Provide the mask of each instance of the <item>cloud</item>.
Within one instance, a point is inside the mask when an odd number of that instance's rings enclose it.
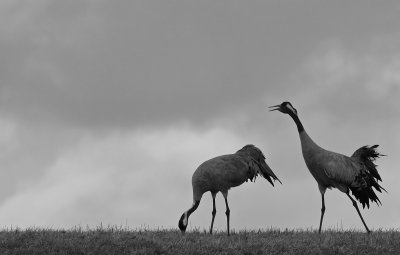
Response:
[[[383,123],[385,121],[398,122],[396,117],[399,113],[400,108],[396,101],[400,93],[400,83],[397,73],[399,69],[400,55],[390,50],[397,40],[392,37],[381,37],[382,44],[366,43],[356,50],[341,41],[329,41],[322,44],[306,59],[296,72],[292,73],[288,82],[302,86],[296,97],[297,101],[303,104],[303,109],[320,118],[330,115],[331,124],[337,125],[346,124],[357,125],[357,123],[363,123],[367,125]]]
[[[226,22],[215,31],[207,31],[214,28],[203,20],[202,15],[190,6],[183,7],[195,15],[177,15],[173,9],[167,8],[163,10],[151,4],[129,4],[128,6],[98,2],[69,3],[63,4],[44,1],[39,4],[26,6],[12,5],[14,15],[7,15],[7,23],[13,35],[1,46],[6,49],[5,62],[12,64],[2,69],[1,106],[2,111],[22,119],[64,121],[70,125],[97,127],[108,126],[118,122],[120,126],[134,126],[144,123],[164,122],[171,123],[177,120],[188,119],[192,121],[203,121],[211,112],[219,113],[241,105],[257,94],[262,86],[249,81],[249,72],[258,62],[263,61],[262,55],[257,61],[246,66],[240,64],[247,59],[246,53],[239,53],[238,48],[242,48],[244,44],[222,36],[218,32],[230,24]],[[218,15],[214,11],[205,9],[211,15]],[[254,57],[256,52],[247,51]],[[226,59],[230,59],[227,66]]]
[[[15,145],[14,143],[16,139],[15,140],[16,132],[16,124],[13,122],[9,120],[0,118],[0,149],[1,153],[0,154],[6,154],[4,153],[5,151],[3,150],[11,150]]]
[[[372,31],[392,31],[385,25],[390,21],[392,5],[375,8],[365,6],[361,15],[357,12],[357,22],[346,22],[346,26],[342,26],[343,22],[353,20],[359,5],[349,6],[344,10],[335,4],[325,5],[295,5],[266,3],[233,3],[225,4],[208,1],[190,4],[177,1],[173,3],[155,2],[115,2],[99,1],[57,2],[45,0],[38,2],[26,4],[14,0],[2,3],[5,10],[2,16],[4,31],[0,45],[4,53],[0,74],[1,80],[0,108],[2,112],[23,120],[62,122],[66,125],[94,128],[135,127],[143,125],[171,124],[177,121],[202,123],[262,100],[265,95],[278,96],[283,89],[296,95],[297,91],[282,83],[282,77],[286,77],[326,36],[336,38],[339,34],[347,41],[361,40],[369,37]],[[370,32],[358,29],[357,38],[353,35],[358,23],[366,24]],[[314,21],[320,15],[325,18],[319,22]],[[333,14],[332,10],[340,10],[341,15]]]
[[[126,221],[132,226],[147,224],[154,226],[165,224],[174,225],[177,212],[182,206],[182,200],[185,206],[191,204],[191,176],[196,167],[204,160],[219,154],[232,153],[244,145],[243,141],[228,130],[216,129],[205,132],[197,132],[185,127],[179,127],[175,129],[162,130],[146,130],[124,133],[116,132],[103,137],[89,136],[82,139],[77,145],[66,152],[58,155],[57,160],[45,170],[44,174],[40,180],[28,182],[13,195],[9,197],[0,205],[0,221],[4,224],[25,227],[33,226],[70,227],[78,225],[98,226],[100,223],[124,225]],[[159,215],[162,207],[166,216]]]

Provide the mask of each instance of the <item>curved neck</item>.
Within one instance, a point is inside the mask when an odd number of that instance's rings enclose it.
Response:
[[[200,201],[194,201],[194,202],[191,208],[187,211],[188,215],[188,217],[196,210],[199,205]]]
[[[297,115],[293,114],[294,113],[289,113],[289,114],[292,118],[296,124],[298,131],[300,134],[303,130],[304,132],[304,128],[300,120]]]

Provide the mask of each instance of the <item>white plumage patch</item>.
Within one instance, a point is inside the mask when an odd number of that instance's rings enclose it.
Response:
[[[184,226],[187,226],[188,222],[188,215],[187,214],[189,213],[185,212],[184,215],[183,221],[182,222]]]
[[[286,107],[291,111],[297,115],[297,111],[295,110],[291,104],[287,104],[287,106]]]

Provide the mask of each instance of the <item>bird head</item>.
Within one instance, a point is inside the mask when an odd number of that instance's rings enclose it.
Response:
[[[268,107],[271,108],[270,111],[274,111],[277,110],[281,112],[286,114],[293,115],[297,116],[297,111],[292,105],[290,102],[284,102],[279,105],[272,106]]]
[[[186,211],[185,213],[183,213],[179,221],[178,225],[180,229],[183,233],[185,232],[188,224],[188,216]]]

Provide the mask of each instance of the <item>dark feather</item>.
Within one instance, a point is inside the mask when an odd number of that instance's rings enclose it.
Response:
[[[382,180],[377,170],[377,165],[374,164],[374,161],[378,158],[383,155],[377,152],[376,147],[377,149],[378,145],[368,147],[364,146],[355,151],[351,157],[357,161],[361,165],[361,169],[360,173],[356,176],[353,182],[350,187],[353,195],[359,200],[364,209],[366,205],[369,209],[369,201],[374,202],[380,206],[381,202],[372,188],[380,192],[386,191],[383,187],[379,185],[378,181],[382,181]]]
[[[378,158],[381,156],[385,156],[385,155],[378,153],[376,149],[379,145],[373,145],[375,146],[367,147],[369,146],[364,146],[356,150],[351,157],[357,159],[365,164],[368,170],[372,175],[372,176],[380,181],[382,181],[382,180],[376,168],[376,166],[373,162]]]
[[[278,178],[273,172],[271,168],[267,165],[265,161],[265,157],[261,150],[256,147],[256,146],[250,144],[245,146],[244,147],[235,153],[239,155],[246,158],[249,162],[249,170],[253,172],[254,174],[253,178],[250,179],[254,181],[258,174],[260,174],[266,179],[274,186],[273,180],[277,180],[278,181],[282,184],[282,183]]]

